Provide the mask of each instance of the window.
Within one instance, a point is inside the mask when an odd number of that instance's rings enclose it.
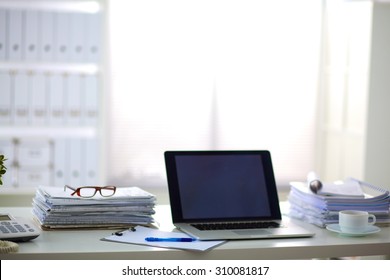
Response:
[[[109,5],[109,24],[111,71],[111,91],[109,100],[108,181],[119,185],[166,186],[163,154],[164,150],[249,149],[267,149],[271,151],[277,180],[280,187],[292,180],[301,180],[314,166],[315,131],[317,84],[319,64],[321,28],[321,1],[303,0],[291,1],[205,0],[128,1],[110,0]]]

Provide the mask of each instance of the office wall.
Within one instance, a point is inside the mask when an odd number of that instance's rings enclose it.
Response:
[[[368,102],[368,109],[369,113],[367,121],[365,169],[365,179],[376,183],[385,187],[390,190],[390,106],[390,81],[389,77],[390,69],[390,3],[376,3],[373,7],[372,36],[370,74],[370,80]]]
[[[388,170],[390,163],[390,111],[386,108],[390,102],[390,83],[388,76],[390,69],[390,58],[388,50],[390,46],[390,4],[367,1],[357,2],[327,1],[325,37],[324,46],[324,70],[320,97],[322,109],[320,113],[320,137],[318,153],[318,166],[324,180],[331,181],[354,177],[385,188],[390,189],[390,174]]]

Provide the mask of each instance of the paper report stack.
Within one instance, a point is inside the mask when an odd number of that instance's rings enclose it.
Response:
[[[33,213],[43,229],[68,228],[127,228],[134,225],[148,225],[154,222],[153,218],[155,202],[156,200],[155,196],[137,187],[117,187],[114,195],[109,197],[104,197],[97,194],[90,198],[83,198],[75,195],[73,196],[62,187],[52,187],[42,186],[37,189],[35,197],[33,199]]]
[[[322,191],[315,193],[311,191],[306,182],[290,182],[290,192],[288,198],[290,207],[288,213],[290,217],[298,218],[321,227],[325,227],[329,224],[338,223],[338,212],[342,210],[359,210],[366,211],[375,215],[377,224],[390,223],[390,198],[389,191],[382,189],[358,180],[350,178],[341,183],[335,184],[324,184]],[[368,190],[375,195],[369,195]]]

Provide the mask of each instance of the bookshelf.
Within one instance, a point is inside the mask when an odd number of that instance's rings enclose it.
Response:
[[[105,103],[104,76],[104,51],[103,46],[105,30],[104,25],[104,3],[100,1],[65,1],[57,0],[37,1],[8,1],[0,0],[0,86],[2,90],[0,104],[0,154],[4,154],[8,158],[2,193],[34,193],[37,185],[62,185],[66,182],[73,185],[98,184],[104,182],[102,157]]]

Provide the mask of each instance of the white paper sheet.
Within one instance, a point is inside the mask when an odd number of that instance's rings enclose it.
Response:
[[[213,241],[200,241],[198,240],[190,242],[169,242],[165,241],[159,242],[149,242],[144,239],[147,237],[170,238],[181,238],[190,237],[186,234],[181,232],[169,232],[161,231],[157,229],[140,226],[135,226],[135,231],[127,230],[120,232],[121,235],[116,235],[114,234],[101,239],[104,241],[110,241],[123,243],[127,243],[157,247],[188,250],[205,251],[209,250],[226,242],[225,240]]]

